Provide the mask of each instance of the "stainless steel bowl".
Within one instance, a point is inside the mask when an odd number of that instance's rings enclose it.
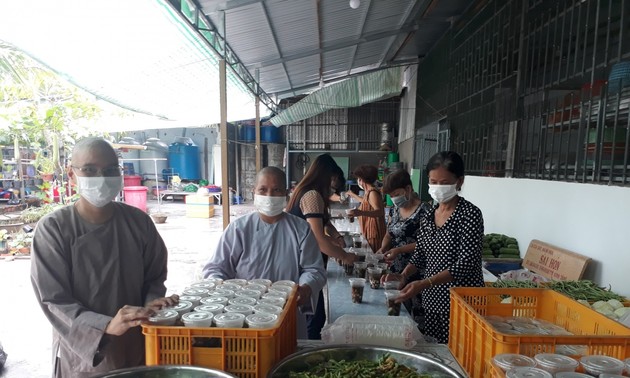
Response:
[[[408,351],[385,347],[380,347],[365,345],[330,345],[305,350],[291,355],[282,360],[268,373],[267,378],[283,378],[288,377],[290,372],[302,372],[307,371],[325,361],[333,359],[338,361],[341,360],[351,361],[358,360],[377,360],[387,353],[399,363],[411,368],[415,368],[419,373],[428,373],[433,375],[433,377],[444,377],[465,378],[453,369],[440,362],[427,357],[415,354]]]
[[[160,365],[156,366],[144,366],[117,370],[92,377],[95,378],[130,377],[137,378],[199,378],[236,378],[235,376],[221,371],[205,368],[190,366],[168,365]]]

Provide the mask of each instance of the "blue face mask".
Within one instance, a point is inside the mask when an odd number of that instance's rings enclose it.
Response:
[[[405,196],[407,195],[400,195],[402,196],[391,197],[391,199],[394,205],[399,208],[401,207],[405,207],[409,201],[409,199]]]

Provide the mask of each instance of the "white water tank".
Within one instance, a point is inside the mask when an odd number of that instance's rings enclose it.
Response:
[[[124,174],[127,175],[138,175],[140,172],[140,166],[139,161],[135,160],[127,161],[129,159],[138,159],[140,155],[140,150],[136,149],[126,149],[122,148],[120,154],[123,162]],[[132,137],[122,137],[118,143],[124,145],[135,145],[139,146],[141,144]]]

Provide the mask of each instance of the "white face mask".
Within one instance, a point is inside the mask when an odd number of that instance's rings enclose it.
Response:
[[[450,185],[431,185],[430,183],[429,187],[428,192],[431,196],[436,202],[441,203],[447,202],[455,197],[458,193],[456,184]]]
[[[400,195],[402,196],[391,197],[391,199],[393,203],[396,207],[404,207],[408,204],[409,200],[406,195]]]
[[[363,182],[358,180],[357,183],[357,184],[361,190],[365,190],[364,186],[363,185],[362,186]]]
[[[282,212],[286,206],[286,196],[267,196],[255,194],[254,197],[254,205],[258,212],[264,215],[272,217],[276,216],[282,213]]]
[[[109,177],[98,176],[96,177],[86,177],[75,175],[77,181],[78,189],[80,196],[95,207],[102,207],[114,200],[121,190],[123,185],[123,180],[121,176]]]

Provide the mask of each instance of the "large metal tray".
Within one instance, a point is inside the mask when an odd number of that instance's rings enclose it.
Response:
[[[130,378],[237,378],[229,373],[206,368],[189,366],[169,365],[159,365],[157,366],[145,366],[116,370],[93,377],[96,378],[123,378],[121,377]]]
[[[463,378],[463,376],[451,368],[433,359],[406,351],[392,348],[364,345],[329,345],[327,346],[304,350],[291,355],[282,360],[268,373],[267,378],[284,378],[288,377],[290,372],[301,372],[306,371],[322,362],[332,359],[349,361],[358,360],[377,360],[387,353],[391,356],[396,359],[398,363],[403,364],[411,368],[415,368],[418,372],[431,374],[435,377],[444,377]]]

